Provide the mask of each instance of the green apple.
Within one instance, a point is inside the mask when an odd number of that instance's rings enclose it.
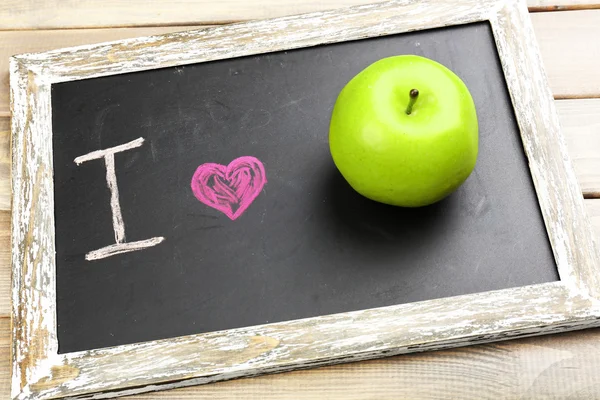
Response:
[[[446,197],[464,183],[475,167],[478,151],[478,120],[472,96],[463,81],[453,72],[441,64],[430,59],[414,55],[400,55],[382,59],[368,66],[349,81],[339,94],[333,109],[330,123],[329,142],[332,157],[337,168],[353,189],[364,196],[378,202],[405,207],[418,207],[432,204]]]

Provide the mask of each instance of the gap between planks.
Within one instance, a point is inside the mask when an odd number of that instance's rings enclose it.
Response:
[[[260,0],[240,2],[239,0],[174,0],[167,2],[151,2],[149,6],[145,0],[130,0],[125,2],[97,0],[89,0],[73,2],[38,0],[4,0],[0,6],[0,30],[85,28],[193,25],[218,24],[291,15],[309,12],[330,10],[342,7],[381,2],[382,0],[308,0],[300,2],[293,0]],[[600,0],[526,0],[530,11],[554,11],[592,9],[600,7]]]
[[[600,9],[600,3],[588,3],[578,4],[556,5],[544,5],[543,2],[536,2],[540,4],[532,5],[528,6],[530,13],[543,12],[569,11],[582,10],[587,10]]]

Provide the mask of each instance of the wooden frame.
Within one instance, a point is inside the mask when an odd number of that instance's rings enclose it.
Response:
[[[402,0],[393,2],[190,31],[17,56],[11,58],[12,156],[13,201],[12,230],[13,306],[12,389],[13,399],[105,398],[248,376],[392,355],[578,329],[600,325],[600,267],[582,197],[564,141],[524,0]],[[53,83],[229,58],[480,21],[490,22],[560,276],[559,282],[555,282],[311,318],[58,355],[56,316],[52,135],[50,89]]]

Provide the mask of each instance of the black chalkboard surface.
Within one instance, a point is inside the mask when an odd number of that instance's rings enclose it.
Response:
[[[369,308],[559,280],[489,25],[484,22],[454,27],[192,65],[54,84],[52,90],[56,242],[58,342],[62,353]],[[338,173],[329,154],[327,126],[337,94],[352,77],[377,59],[398,54],[417,54],[436,60],[453,70],[468,85],[477,107],[480,129],[480,150],[476,170],[459,190],[441,203],[420,209],[401,209],[372,202],[355,193]],[[247,192],[247,208],[241,213],[237,205],[220,211],[200,201],[189,183],[200,165],[210,163],[225,165],[242,157],[232,172]],[[222,194],[230,190],[220,177],[228,172],[215,165],[206,178],[211,185],[222,184]],[[142,250],[123,252],[123,245],[98,253],[93,252],[117,244],[141,243]],[[267,183],[244,181],[248,170],[263,173]],[[123,224],[113,218],[115,203],[119,206]]]

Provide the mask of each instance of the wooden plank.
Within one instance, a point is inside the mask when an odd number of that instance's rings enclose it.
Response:
[[[10,171],[11,166],[10,153],[10,118],[4,117],[0,117],[0,210],[6,210],[10,209],[11,203],[11,194]]]
[[[545,0],[527,0],[528,7],[530,12],[551,11],[580,10],[585,9],[593,9],[600,8],[600,2],[597,0],[566,0],[562,1],[558,0],[551,1]]]
[[[542,53],[545,66],[554,95],[559,98],[600,97],[600,55],[600,41],[589,39],[593,37],[600,37],[600,10],[532,14],[535,31]],[[10,31],[0,32],[0,117],[9,115],[9,101],[8,60],[11,55],[30,52],[35,52],[78,45],[87,44],[193,29],[193,26],[171,26],[167,27],[106,29],[36,31]]]
[[[12,320],[8,317],[0,317],[0,398],[9,400],[10,396],[11,371],[10,358],[11,332],[10,324]],[[2,299],[0,299],[0,309],[4,309],[4,295],[2,292]],[[4,229],[0,227],[0,235],[4,235]],[[3,293],[5,289],[2,285],[0,289]],[[4,261],[0,261],[1,265],[4,265]],[[1,222],[0,226],[5,226]],[[0,280],[4,279],[0,276]]]
[[[376,3],[384,0],[309,0],[305,1],[283,0],[262,0],[258,1],[224,0],[219,1],[205,0],[177,0],[166,2],[153,2],[150,7],[145,0],[113,1],[92,0],[72,2],[37,0],[5,0],[0,5],[0,30],[119,27],[211,24],[265,18],[317,11],[323,11],[353,5]],[[571,9],[594,8],[600,5],[599,0],[526,0],[531,11],[542,10],[546,11]]]
[[[593,199],[589,200],[586,200],[586,204],[591,221],[593,227],[594,227],[596,234],[597,243],[600,247],[600,199]]]
[[[573,98],[600,97],[600,40],[595,40],[600,37],[600,10],[553,12],[531,14],[537,40],[541,51],[545,69],[555,98]]]
[[[569,152],[573,162],[579,182],[585,197],[600,197],[600,99],[587,99],[585,100],[562,100],[556,101],[562,127],[567,140]]]
[[[11,248],[10,244],[11,238],[10,228],[11,224],[11,217],[9,211],[0,211],[0,316],[9,316],[11,312]]]
[[[0,315],[8,315],[10,312],[10,298],[11,286],[10,281],[11,277],[10,264],[11,252],[10,247],[10,213],[6,211],[0,211]],[[10,118],[0,118],[0,210],[9,210],[11,203],[10,192],[11,194],[10,177]],[[3,382],[0,379],[0,388]]]

